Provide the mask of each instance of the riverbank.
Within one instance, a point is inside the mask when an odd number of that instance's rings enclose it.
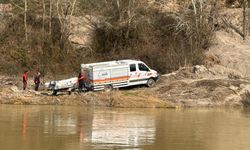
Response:
[[[198,66],[181,68],[177,71],[170,74],[162,75],[155,88],[150,88],[142,87],[140,88],[124,89],[107,92],[88,92],[80,94],[76,92],[71,95],[67,95],[66,93],[60,93],[56,96],[51,96],[49,91],[41,90],[43,91],[36,92],[32,90],[24,91],[21,90],[21,83],[9,77],[2,76],[0,79],[0,83],[3,85],[0,89],[0,103],[3,104],[28,105],[58,105],[81,106],[119,107],[122,108],[166,108],[189,107],[216,107],[220,106],[241,107],[246,107],[250,105],[250,79],[244,77],[236,71],[228,69],[222,66],[216,65],[208,69],[204,66]]]
[[[72,95],[68,95],[65,93],[60,93],[56,96],[49,95],[49,91],[36,92],[32,90],[26,91],[19,90],[16,86],[6,86],[3,88],[1,88],[0,95],[0,103],[3,104],[26,105],[55,105],[78,106],[92,106],[109,107],[132,108],[174,108],[177,106],[170,102],[161,100],[156,96],[149,92],[149,93],[145,92],[148,91],[143,89],[133,90],[128,90],[105,92],[89,92],[78,94],[80,93],[73,93]]]

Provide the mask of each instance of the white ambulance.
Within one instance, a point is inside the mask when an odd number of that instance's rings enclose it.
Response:
[[[112,61],[96,63],[86,64],[81,64],[81,70],[85,75],[85,86],[87,89],[96,91],[99,90],[109,90],[111,89],[125,87],[137,85],[146,85],[150,87],[154,86],[158,78],[158,73],[154,70],[149,68],[144,62],[135,60],[121,60],[117,61]]]

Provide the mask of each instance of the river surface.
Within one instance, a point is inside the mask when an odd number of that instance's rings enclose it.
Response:
[[[106,149],[163,150],[250,150],[250,111],[241,109],[183,109],[179,110],[171,109],[120,109],[98,108],[69,107],[61,106],[26,106],[0,105],[0,150],[71,150]]]

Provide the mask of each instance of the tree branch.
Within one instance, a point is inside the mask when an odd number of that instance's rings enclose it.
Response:
[[[232,29],[242,37],[244,37],[244,35],[238,28],[228,21],[227,20],[226,18],[222,18],[223,23],[228,27]]]
[[[25,9],[21,7],[14,2],[12,1],[14,0],[11,0],[11,3],[18,8],[22,10],[23,10]]]

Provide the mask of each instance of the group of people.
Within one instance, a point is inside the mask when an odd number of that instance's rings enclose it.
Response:
[[[40,79],[41,75],[39,71],[37,71],[34,77],[35,91],[38,91],[40,84]],[[25,71],[23,75],[23,90],[26,90],[28,82],[28,71]]]
[[[83,91],[85,87],[85,69],[83,72],[79,73],[78,78],[78,89],[80,93],[83,92]],[[41,75],[39,71],[37,71],[34,77],[35,91],[38,91],[40,85],[40,81]],[[23,90],[26,90],[28,82],[28,71],[25,71],[23,75]]]

